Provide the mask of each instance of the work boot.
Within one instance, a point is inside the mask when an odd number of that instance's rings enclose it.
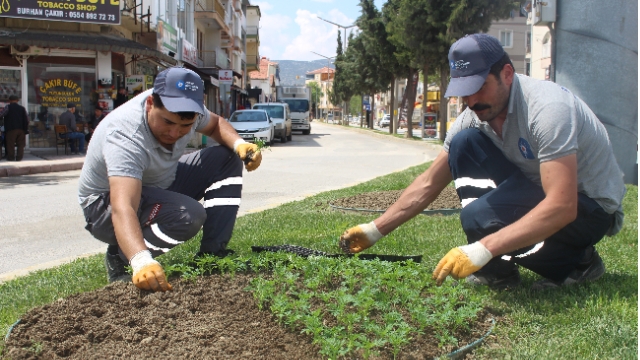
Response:
[[[504,290],[510,288],[514,288],[520,285],[521,279],[517,265],[500,259],[495,259],[481,269],[470,275],[466,279],[467,283],[474,285],[483,285],[495,290]]]
[[[593,247],[586,252],[585,259],[589,259],[582,262],[562,281],[556,281],[549,279],[543,279],[535,282],[531,287],[531,289],[536,291],[548,289],[555,289],[561,287],[582,283],[595,281],[601,277],[605,272],[605,266],[597,251]]]
[[[107,270],[107,274],[109,283],[112,283],[117,281],[128,282],[132,282],[132,277],[126,270],[127,263],[117,254],[110,254],[108,250],[105,256],[105,266]]]

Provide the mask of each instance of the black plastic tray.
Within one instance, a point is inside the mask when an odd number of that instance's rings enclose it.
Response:
[[[346,257],[354,257],[354,254],[332,254],[295,245],[277,245],[273,246],[251,246],[253,252],[286,252],[295,254],[303,257],[314,256],[321,256],[333,258]],[[420,263],[422,259],[422,255],[408,255],[410,256],[394,255],[368,254],[361,254],[357,257],[362,260],[373,260],[377,259],[382,261],[397,262],[411,260],[417,263]]]

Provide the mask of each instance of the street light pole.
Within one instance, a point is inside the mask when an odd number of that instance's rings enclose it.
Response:
[[[338,24],[334,22],[328,20],[316,15],[319,19],[336,26],[343,29],[344,31],[344,38],[343,53],[346,53],[347,43],[347,39],[346,30],[349,28],[355,27],[356,25],[357,24],[346,25],[348,26]],[[346,100],[343,104],[342,119],[343,126],[344,124],[345,118],[344,114],[347,107],[348,106]]]
[[[347,43],[346,29],[354,27],[356,27],[356,24],[354,24],[346,26],[338,24],[320,17],[316,15],[316,17],[326,22],[336,26],[340,28],[344,29],[344,47],[346,51]]]

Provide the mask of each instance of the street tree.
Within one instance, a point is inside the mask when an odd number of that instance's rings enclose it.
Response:
[[[309,87],[311,95],[312,108],[312,112],[316,117],[317,115],[318,103],[319,101],[324,95],[320,85],[316,82],[312,81],[307,84],[308,88]]]
[[[356,21],[361,32],[358,36],[358,51],[356,55],[359,73],[358,81],[358,87],[363,94],[370,95],[371,113],[375,114],[375,103],[373,100],[375,93],[388,90],[391,83],[393,82],[395,73],[398,67],[394,54],[396,49],[389,40],[385,23],[382,14],[376,7],[373,0],[361,0],[359,4],[361,8],[361,14]],[[373,127],[373,120],[368,125]]]
[[[402,42],[413,54],[413,60],[426,75],[434,74],[436,69],[440,76],[440,137],[443,141],[446,133],[447,111],[447,101],[444,97],[449,79],[449,67],[447,59],[449,48],[457,39],[467,34],[487,31],[494,20],[508,18],[511,12],[518,7],[518,3],[511,0],[401,0],[396,21],[393,28],[394,38]],[[426,111],[426,95],[423,100],[423,111]],[[427,84],[427,76],[424,83],[426,92]]]

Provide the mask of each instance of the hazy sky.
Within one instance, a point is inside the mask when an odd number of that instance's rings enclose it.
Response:
[[[259,5],[261,13],[259,36],[260,40],[259,54],[274,60],[314,60],[323,58],[310,52],[312,51],[330,57],[335,56],[338,27],[317,18],[318,16],[338,24],[346,26],[352,25],[360,14],[359,0],[264,0],[256,1],[250,0],[251,5]],[[376,6],[380,9],[385,0],[375,0]],[[354,28],[348,29],[347,33]]]

